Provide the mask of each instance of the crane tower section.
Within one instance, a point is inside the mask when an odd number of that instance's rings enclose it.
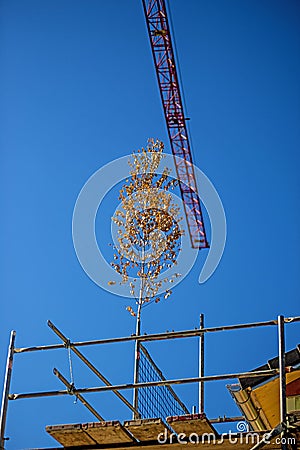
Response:
[[[182,198],[184,206],[192,248],[208,248],[209,246],[206,235],[201,207],[193,165],[191,149],[186,123],[176,66],[165,0],[142,0],[155,67],[167,128],[176,169]]]

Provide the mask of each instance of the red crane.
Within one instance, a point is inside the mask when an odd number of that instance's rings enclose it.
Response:
[[[185,117],[176,66],[165,0],[142,0],[158,82],[171,147],[173,155],[182,198],[186,216],[191,243],[193,248],[209,248],[206,235],[193,165],[191,149],[186,123],[187,118]]]

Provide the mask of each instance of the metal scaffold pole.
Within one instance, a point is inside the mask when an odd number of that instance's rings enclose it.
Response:
[[[138,384],[139,380],[139,374],[140,352],[140,341],[136,339],[135,344],[134,366],[134,385]],[[139,418],[138,407],[138,388],[135,388],[133,392],[133,407],[135,411],[133,414],[133,419],[137,419]],[[136,336],[140,336],[141,326],[141,311],[142,305],[141,301],[140,301],[138,306],[136,324]]]
[[[201,380],[199,377],[193,378],[185,378],[155,381],[135,383],[128,383],[110,386],[101,386],[86,388],[82,388],[74,390],[73,394],[80,393],[90,393],[110,391],[119,390],[123,390],[147,388],[157,386],[163,386],[193,383],[198,383],[201,381],[206,382],[242,378],[269,377],[278,375],[278,369],[269,369],[267,370],[263,370],[228,374],[204,376]],[[67,395],[71,393],[67,390],[50,391],[27,393],[13,393],[9,395],[9,400],[15,400],[27,398],[32,398],[56,396]]]
[[[93,340],[81,342],[72,342],[73,347],[89,346],[94,345],[105,345],[115,343],[123,343],[132,341],[147,342],[159,340],[174,339],[185,338],[199,336],[203,333],[213,333],[217,332],[230,331],[260,327],[271,326],[278,326],[278,320],[271,320],[269,321],[257,322],[223,326],[204,328],[201,332],[199,328],[195,329],[179,331],[159,333],[139,336],[134,335],[122,337]],[[20,353],[41,351],[61,349],[65,348],[65,344],[52,344],[48,345],[42,345],[31,347],[16,348],[14,353]],[[293,323],[300,322],[300,316],[295,317],[288,317],[284,319],[285,323]]]
[[[199,378],[203,378],[204,376],[204,333],[199,336]],[[199,385],[199,405],[198,410],[200,414],[204,412],[204,382],[200,380]],[[200,314],[200,319],[199,328],[200,330],[204,328],[204,314]]]
[[[7,359],[5,374],[3,390],[2,401],[1,405],[0,426],[0,450],[4,449],[5,435],[6,420],[8,404],[9,396],[10,384],[12,372],[13,359],[14,353],[14,345],[15,341],[16,333],[15,331],[11,331]]]
[[[285,337],[284,320],[284,316],[280,315],[278,317],[278,334],[279,356],[279,375],[280,397],[280,421],[283,427],[284,432],[286,428],[286,418],[287,414],[286,401],[286,380],[285,347]],[[285,443],[282,443],[282,450],[284,450],[287,448]],[[282,436],[285,435],[283,431]]]
[[[253,446],[250,450],[258,450],[264,447],[267,442],[279,435],[281,436],[281,450],[287,450],[286,438],[285,437],[287,429],[287,418],[286,395],[286,366],[285,343],[285,334],[284,325],[286,320],[283,315],[279,315],[277,320],[278,338],[278,362],[279,370],[278,368],[279,376],[279,403],[280,423],[269,432],[266,436]]]

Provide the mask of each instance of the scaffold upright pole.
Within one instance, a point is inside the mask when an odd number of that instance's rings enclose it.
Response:
[[[16,334],[16,331],[11,331],[6,365],[4,382],[2,400],[1,406],[0,423],[0,450],[4,449],[5,435],[6,420],[9,396],[10,385],[12,370],[14,351],[14,346]]]
[[[204,376],[204,333],[199,335],[199,378],[203,378]],[[204,412],[204,382],[200,380],[199,385],[199,412],[200,414]],[[204,314],[200,313],[200,321],[199,326],[200,330],[204,328]]]
[[[285,337],[284,320],[284,316],[280,315],[278,317],[278,335],[279,357],[279,381],[280,391],[279,396],[280,394],[280,421],[282,425],[284,430],[285,430],[287,412],[286,403],[286,381],[285,346]],[[284,450],[287,448],[285,443],[282,441],[282,450]]]
[[[139,380],[139,375],[140,353],[140,341],[136,339],[135,344],[134,366],[134,384],[138,384]],[[139,419],[138,406],[138,388],[134,388],[133,395],[133,407],[135,411],[133,413],[133,419]],[[140,336],[141,328],[141,311],[142,305],[141,301],[139,301],[137,313],[136,326],[136,336]]]

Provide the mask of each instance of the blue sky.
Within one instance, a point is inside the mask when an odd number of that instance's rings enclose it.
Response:
[[[134,321],[125,310],[128,302],[102,290],[88,278],[77,261],[72,242],[71,227],[73,208],[79,192],[86,180],[101,166],[146,144],[148,137],[160,138],[169,147],[141,4],[139,0],[109,2],[72,0],[1,0],[0,5],[0,55],[2,66],[0,75],[1,171],[1,296],[2,300],[0,370],[3,375],[10,329],[17,329],[17,347],[58,342],[45,323],[50,318],[72,341],[128,335],[134,331]],[[221,263],[213,277],[202,286],[196,282],[206,254],[202,251],[192,271],[176,289],[169,301],[146,309],[142,329],[148,333],[197,327],[201,311],[208,326],[273,319],[280,313],[290,317],[299,314],[299,182],[300,4],[295,0],[234,0],[230,1],[172,0],[171,9],[192,137],[195,162],[213,182],[224,204],[228,226],[228,239]],[[7,425],[8,449],[56,445],[44,430],[45,425],[94,421],[88,411],[68,398],[10,401]],[[276,329],[269,329],[207,336],[206,373],[211,374],[251,369],[277,354]],[[67,351],[16,355],[11,392],[60,389],[60,382],[51,374],[54,365],[68,377]],[[148,349],[168,377],[197,376],[197,341],[189,340],[152,344]],[[129,382],[132,378],[132,345],[83,350],[112,382]],[[206,411],[209,417],[237,413],[223,382],[207,386]],[[107,420],[130,418],[130,412],[109,394],[87,397]],[[105,204],[97,221],[108,237],[111,214],[117,204],[116,190]],[[74,360],[76,386],[99,385],[98,380]],[[196,387],[188,386],[177,390],[189,407],[197,403]],[[290,324],[287,331],[287,348],[293,348],[298,342],[299,326]]]

